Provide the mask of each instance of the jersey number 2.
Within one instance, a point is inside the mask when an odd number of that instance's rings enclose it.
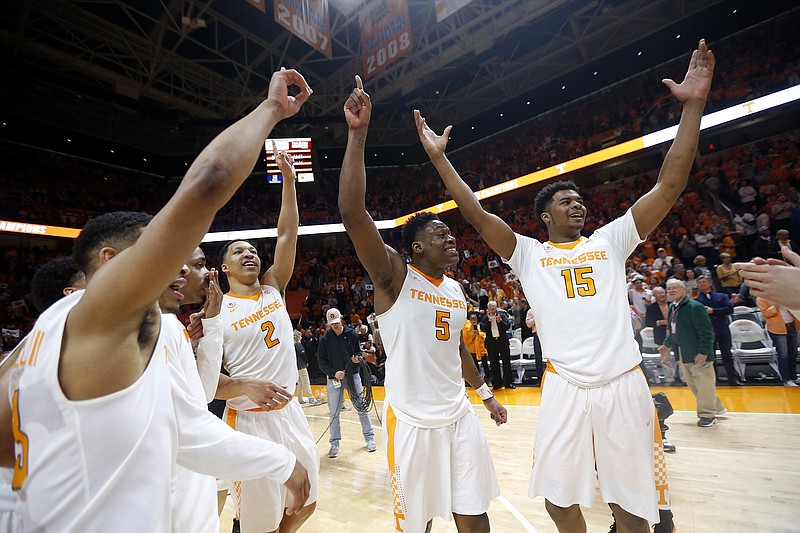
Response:
[[[450,325],[446,320],[450,318],[450,312],[438,310],[437,309],[435,318],[436,334],[437,340],[446,341],[450,339]]]
[[[593,296],[596,294],[596,290],[594,280],[588,275],[593,272],[592,267],[581,267],[572,269],[563,269],[560,274],[564,279],[567,297],[571,299],[577,295],[582,297]]]
[[[273,334],[275,330],[274,324],[270,321],[267,321],[263,323],[262,322],[261,327],[262,331],[266,332],[264,339],[265,343],[268,348],[272,348],[280,343],[280,339],[274,339]]]

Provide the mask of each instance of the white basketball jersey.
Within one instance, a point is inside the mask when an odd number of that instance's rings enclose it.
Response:
[[[571,243],[542,243],[535,239],[517,234],[516,247],[512,256],[507,262],[520,279],[526,296],[536,317],[536,324],[544,356],[551,362],[558,373],[573,384],[590,387],[603,384],[631,369],[641,361],[641,355],[632,330],[625,275],[625,261],[641,241],[630,209],[626,214],[595,231],[589,239],[582,237]]]
[[[264,285],[260,293],[254,296],[224,295],[221,313],[224,321],[223,362],[231,377],[260,378],[270,380],[293,391],[298,377],[298,373],[294,348],[293,327],[284,303],[278,290],[270,286]],[[228,400],[228,407],[238,410],[245,410],[260,407],[245,396]]]
[[[427,428],[443,427],[455,423],[471,408],[465,393],[459,348],[461,329],[466,320],[467,306],[459,283],[446,276],[440,279],[430,278],[409,264],[406,277],[397,299],[391,308],[378,317],[381,335],[387,355],[385,387],[386,399],[399,420],[411,425]]]
[[[172,509],[172,530],[176,533],[189,532],[204,533],[217,533],[219,529],[219,518],[217,512],[217,500],[216,481],[214,477],[197,473],[176,464],[171,481]],[[183,387],[189,401],[202,410],[207,410],[205,392],[199,374],[188,332],[175,315],[165,314],[162,318],[163,337],[168,349],[170,371],[180,379],[172,379],[173,387]]]
[[[170,378],[163,336],[159,335],[151,360],[138,380],[123,390],[96,399],[73,401],[64,396],[57,376],[63,334],[67,316],[83,295],[83,290],[59,300],[40,316],[14,369],[10,389],[14,414],[14,434],[16,442],[16,462],[13,485],[20,495],[18,509],[26,531],[54,533],[128,531],[168,532],[170,528],[170,494],[168,481],[175,461],[177,431],[170,393]]]

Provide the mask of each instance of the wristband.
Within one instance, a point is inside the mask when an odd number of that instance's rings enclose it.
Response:
[[[477,394],[478,394],[482,401],[486,401],[493,398],[494,396],[486,383],[485,383],[475,390]]]

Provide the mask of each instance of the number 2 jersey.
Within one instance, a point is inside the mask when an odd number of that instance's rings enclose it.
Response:
[[[467,306],[459,283],[448,277],[433,279],[408,264],[405,280],[396,301],[387,311],[378,316],[381,335],[387,355],[385,387],[386,399],[399,420],[414,426],[426,428],[444,427],[454,423],[471,409],[465,390],[459,348],[461,329],[466,320]]]
[[[262,285],[260,293],[250,296],[227,294],[223,297],[222,311],[224,327],[223,354],[223,361],[231,377],[240,378],[258,378],[270,380],[293,391],[298,377],[293,336],[293,327],[284,303],[278,290],[270,286]],[[226,401],[229,407],[241,411],[260,407],[243,395]]]
[[[639,364],[642,356],[634,338],[627,295],[625,264],[628,257],[641,241],[630,209],[621,217],[598,229],[588,238],[581,237],[572,243],[540,242],[536,239],[516,234],[516,246],[511,258],[506,260],[522,283],[523,289],[536,318],[536,326],[542,346],[543,354],[562,377],[578,386],[593,387],[606,383]]]

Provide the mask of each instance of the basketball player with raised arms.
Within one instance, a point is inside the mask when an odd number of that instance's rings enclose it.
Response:
[[[418,132],[425,149],[463,215],[489,245],[517,274],[536,317],[543,353],[549,360],[541,403],[529,496],[545,496],[546,508],[561,533],[587,531],[580,505],[592,507],[597,477],[602,496],[612,507],[619,532],[644,532],[659,521],[658,502],[665,502],[667,489],[658,421],[645,377],[637,367],[642,358],[633,336],[626,293],[625,261],[641,241],[662,221],[686,186],[698,143],[700,122],[713,75],[714,57],[702,39],[692,56],[683,82],[662,81],[684,106],[677,135],[664,160],[656,185],[622,216],[594,232],[589,239],[581,236],[587,210],[574,182],[556,182],[543,187],[534,202],[536,215],[547,228],[549,241],[543,242],[515,233],[500,217],[487,213],[444,155],[451,126],[440,136],[434,133],[415,109]]]
[[[460,283],[445,275],[445,269],[459,260],[456,243],[447,226],[431,213],[421,213],[408,220],[403,230],[403,245],[412,260],[407,265],[404,256],[385,244],[365,206],[366,178],[364,151],[372,104],[360,78],[356,76],[356,86],[343,106],[350,133],[340,176],[339,207],[343,222],[360,260],[375,285],[375,308],[387,357],[386,366],[384,416],[387,458],[391,475],[396,532],[429,532],[433,517],[453,518],[459,532],[488,532],[490,527],[487,512],[491,501],[500,493],[486,437],[465,393],[464,379],[475,388],[497,425],[505,423],[507,414],[483,381],[461,336],[461,328],[466,321],[467,303]]]
[[[301,75],[291,69],[274,73],[267,98],[256,109],[221,133],[200,153],[171,199],[154,218],[142,213],[113,213],[91,220],[76,241],[72,256],[87,278],[87,289],[63,298],[40,316],[12,373],[10,389],[13,418],[11,430],[15,439],[13,487],[21,493],[19,509],[25,531],[92,532],[121,531],[170,531],[170,479],[175,463],[212,475],[221,474],[214,460],[231,450],[211,445],[207,424],[184,398],[171,387],[165,331],[157,301],[209,227],[216,211],[225,204],[253,169],[265,138],[279,121],[295,114],[312,92]],[[277,476],[291,483],[300,495],[308,492],[308,479],[301,466],[288,462],[292,455],[284,449],[284,458],[276,456]],[[299,86],[298,96],[288,96],[289,85]]]
[[[294,268],[299,219],[295,185],[296,175],[291,154],[274,149],[277,164],[283,177],[281,209],[278,220],[274,262],[259,279],[261,261],[254,246],[245,241],[231,241],[220,250],[220,270],[227,278],[230,290],[223,298],[223,362],[231,377],[221,376],[216,398],[227,399],[225,418],[234,429],[283,445],[293,452],[308,471],[311,482],[311,493],[297,514],[287,514],[285,510],[297,504],[283,486],[272,479],[265,478],[242,481],[234,477],[223,477],[234,482],[231,493],[236,501],[242,533],[259,533],[275,531],[286,533],[297,531],[313,512],[316,506],[319,464],[317,448],[306,418],[298,402],[293,400],[293,391],[298,377],[292,324],[283,298]]]

